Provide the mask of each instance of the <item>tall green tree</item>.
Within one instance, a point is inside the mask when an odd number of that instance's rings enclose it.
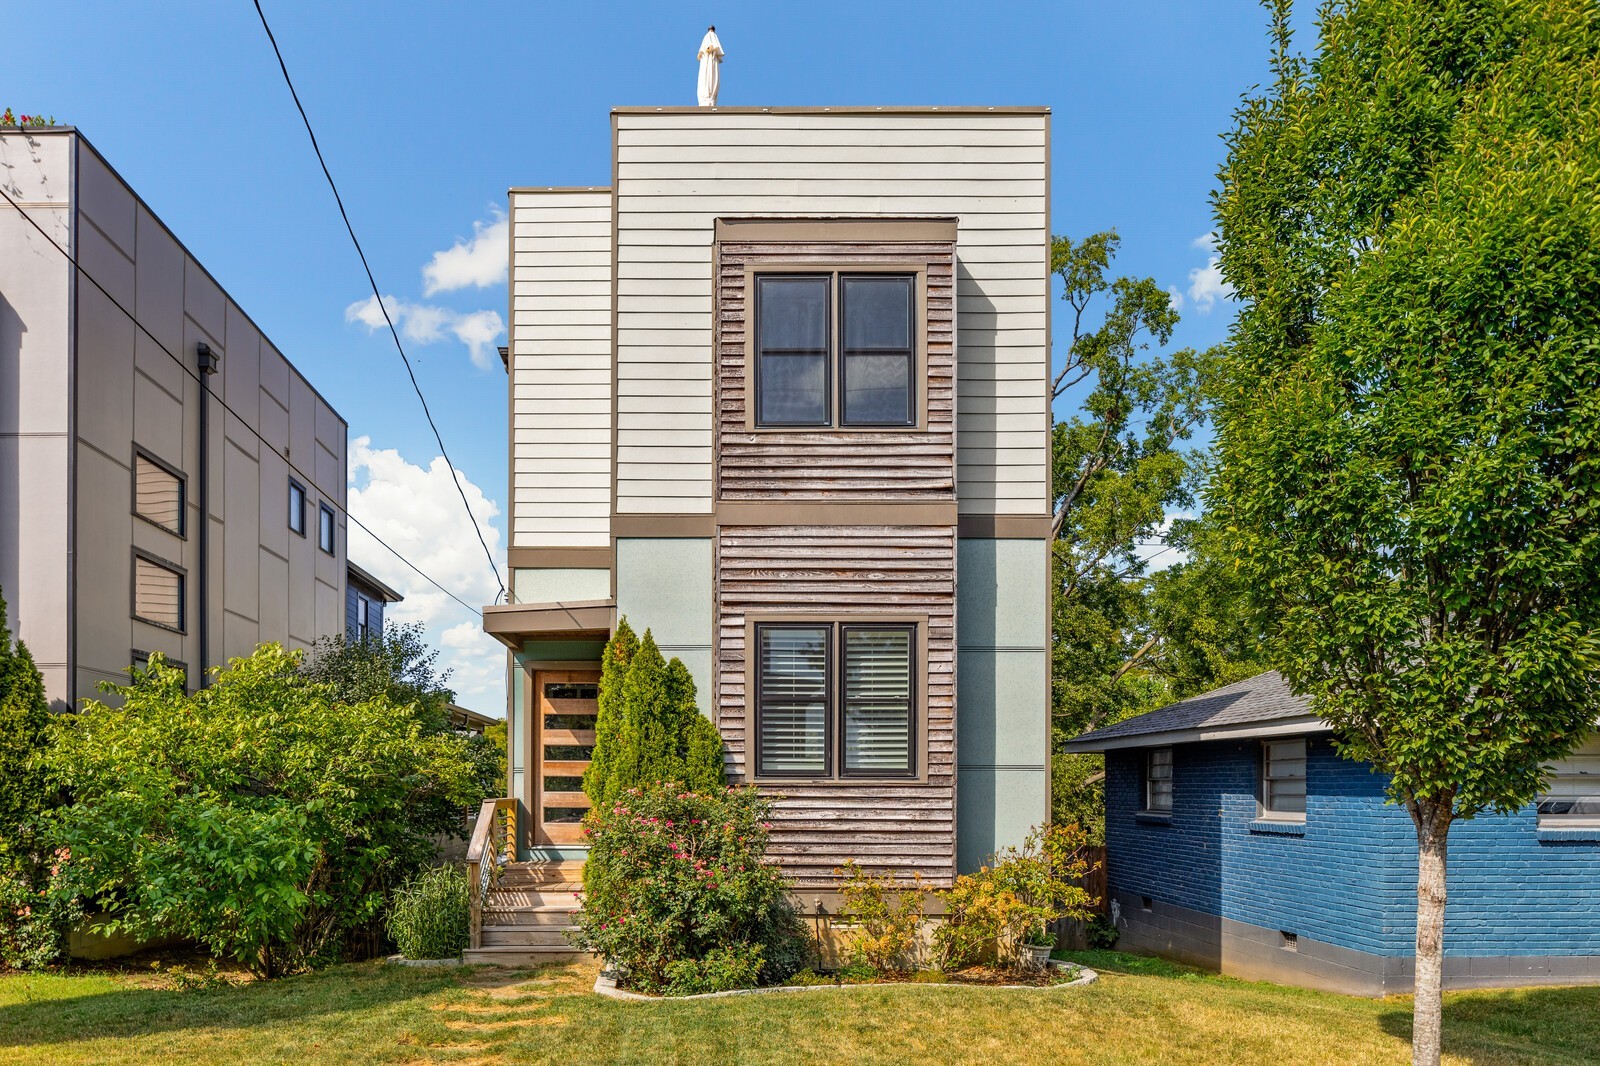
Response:
[[[42,759],[47,744],[50,716],[42,678],[28,649],[20,640],[12,641],[5,600],[0,595],[0,870],[19,862],[32,847],[36,818],[53,803],[53,792],[48,786]]]
[[[1294,53],[1285,0],[1273,4],[1273,79],[1239,109],[1218,194],[1223,272],[1243,302],[1227,355],[1217,426],[1221,461],[1212,502],[1226,513],[1253,598],[1278,616],[1269,651],[1288,679],[1335,728],[1342,752],[1387,774],[1390,799],[1410,812],[1418,846],[1414,1062],[1438,1063],[1448,836],[1455,821],[1525,807],[1539,790],[1543,764],[1566,754],[1594,728],[1600,675],[1600,144],[1600,9],[1589,0],[1383,0],[1323,4],[1314,59]]]
[[[1205,414],[1205,370],[1210,357],[1190,350],[1162,353],[1179,319],[1169,294],[1150,278],[1115,277],[1112,270],[1120,241],[1115,231],[1095,234],[1077,243],[1066,237],[1053,237],[1051,267],[1060,280],[1069,320],[1066,345],[1052,384],[1052,402],[1073,404],[1075,411],[1055,424],[1053,432],[1054,538],[1053,561],[1053,704],[1058,736],[1066,737],[1148,708],[1151,694],[1141,675],[1129,673],[1154,647],[1142,625],[1145,608],[1140,547],[1159,536],[1168,511],[1192,505],[1188,439]]]
[[[619,621],[603,652],[597,700],[596,742],[591,754],[591,763],[584,773],[583,786],[586,793],[597,806],[609,796],[609,783],[617,759],[623,713],[621,692],[630,664],[639,644],[638,638],[624,616]]]

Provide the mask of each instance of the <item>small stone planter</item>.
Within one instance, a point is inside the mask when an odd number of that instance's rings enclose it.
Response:
[[[1027,973],[1042,973],[1049,963],[1051,954],[1054,949],[1054,945],[1021,944],[1017,947],[1021,968]]]
[[[413,967],[428,968],[456,967],[463,965],[460,957],[439,959],[410,959],[397,954],[386,957],[385,962],[389,964]]]

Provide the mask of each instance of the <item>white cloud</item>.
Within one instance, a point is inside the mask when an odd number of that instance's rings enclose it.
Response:
[[[1214,233],[1207,233],[1194,240],[1193,247],[1207,252],[1207,265],[1189,270],[1188,298],[1201,313],[1209,313],[1218,301],[1230,298],[1235,290],[1224,280],[1220,267],[1220,254],[1217,250],[1217,241]]]
[[[474,222],[474,236],[468,241],[459,240],[450,248],[434,253],[431,260],[422,269],[425,296],[471,287],[482,288],[507,282],[509,223],[505,215],[497,211],[493,220]]]
[[[1167,290],[1169,294],[1169,308],[1174,311],[1181,311],[1185,303],[1184,294],[1175,286],[1169,286]]]
[[[373,449],[369,436],[360,436],[349,442],[349,513],[422,570],[475,608],[494,603],[499,590],[472,527],[474,520],[504,573],[505,557],[499,531],[489,523],[501,509],[462,473],[461,482],[473,515],[469,521],[445,460],[437,456],[426,468],[410,463],[394,449]],[[495,716],[504,713],[504,648],[482,632],[479,620],[403,563],[358,525],[351,523],[348,546],[350,559],[401,593],[405,599],[389,607],[386,622],[423,622],[429,643],[440,650],[440,666],[452,670],[450,681],[460,704]]]
[[[372,330],[387,328],[382,310],[387,309],[390,318],[405,340],[425,346],[452,337],[466,345],[473,363],[480,368],[490,369],[496,361],[491,352],[495,342],[504,331],[504,323],[497,311],[487,310],[463,313],[445,307],[409,302],[387,294],[380,305],[375,295],[351,304],[345,310],[345,321],[360,323]]]

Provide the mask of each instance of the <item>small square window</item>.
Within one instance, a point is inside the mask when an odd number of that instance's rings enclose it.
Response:
[[[133,560],[133,596],[132,613],[135,618],[177,632],[183,632],[185,627],[185,575],[181,569],[136,550]]]
[[[288,526],[295,533],[301,536],[305,536],[307,531],[306,525],[307,521],[306,506],[307,501],[305,489],[297,482],[291,479],[288,484]]]
[[[185,536],[185,480],[176,470],[142,451],[136,451],[134,457],[134,514],[180,537]]]
[[[1305,737],[1263,741],[1261,805],[1264,815],[1303,821],[1306,812],[1307,780],[1307,747]]]
[[[1173,791],[1173,751],[1170,747],[1151,750],[1146,757],[1146,783],[1145,810],[1154,813],[1170,813],[1172,809]]]
[[[319,504],[319,526],[318,545],[321,550],[330,555],[335,554],[335,540],[336,528],[334,511],[325,504]]]

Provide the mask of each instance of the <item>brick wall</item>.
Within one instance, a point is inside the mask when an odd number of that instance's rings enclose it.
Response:
[[[1143,751],[1110,753],[1107,757],[1108,878],[1113,892],[1156,901],[1373,955],[1410,956],[1414,940],[1415,837],[1408,815],[1384,802],[1384,778],[1338,756],[1327,739],[1313,739],[1308,746],[1308,811],[1302,834],[1271,832],[1255,826],[1258,745],[1256,741],[1195,743],[1174,749],[1174,808],[1169,822],[1141,818]],[[1600,955],[1600,840],[1570,841],[1541,840],[1532,807],[1511,816],[1485,815],[1452,828],[1446,954],[1458,956]]]

